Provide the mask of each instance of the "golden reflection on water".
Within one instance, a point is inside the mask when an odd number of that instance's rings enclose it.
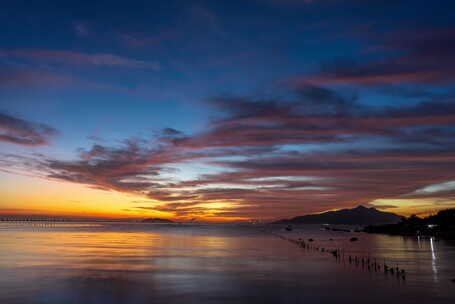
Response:
[[[250,229],[189,227],[161,228],[166,226],[114,225],[110,226],[96,225],[95,226],[15,227],[0,230],[0,288],[0,303],[19,299],[24,303],[112,303],[183,302],[186,297],[195,303],[219,301],[255,297],[250,303],[285,302],[311,302],[312,294],[317,294],[314,302],[330,302],[343,295],[348,298],[352,296],[349,289],[353,281],[362,294],[356,294],[356,299],[372,302],[370,294],[386,289],[388,294],[407,292],[399,289],[406,285],[410,294],[432,297],[437,293],[448,294],[447,288],[440,290],[436,271],[441,263],[436,251],[441,244],[428,239],[418,241],[405,238],[361,234],[359,242],[351,243],[344,233],[328,235],[318,230],[312,232],[295,229],[295,236],[313,237],[318,246],[343,248],[354,254],[369,255],[395,263],[409,270],[410,277],[404,285],[381,274],[368,274],[351,268],[347,265],[334,263],[330,257],[302,251],[294,245],[273,236]],[[51,301],[45,302],[33,302],[40,296]],[[327,294],[325,290],[332,290],[334,294]]]
[[[435,282],[439,281],[438,280],[438,273],[436,263],[437,263],[436,258],[434,242],[434,238],[432,237],[431,236],[430,241],[431,255],[432,259],[432,263],[433,277]]]
[[[231,250],[232,240],[224,237],[208,236],[191,236],[155,233],[151,232],[79,232],[75,231],[65,232],[42,231],[38,232],[23,231],[14,233],[7,236],[3,235],[0,266],[28,267],[47,266],[60,267],[76,269],[89,269],[116,271],[150,270],[162,267],[188,270],[201,268],[203,265],[193,258],[200,256],[211,257],[222,256]]]

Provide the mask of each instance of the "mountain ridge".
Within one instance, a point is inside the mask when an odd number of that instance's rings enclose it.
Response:
[[[372,207],[370,208],[361,205],[350,209],[343,209],[335,211],[329,211],[321,213],[298,216],[288,219],[279,220],[272,223],[273,224],[334,224],[357,225],[370,225],[393,224],[399,222],[403,217],[391,212],[384,212]]]

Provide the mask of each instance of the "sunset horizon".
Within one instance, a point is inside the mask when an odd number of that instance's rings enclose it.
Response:
[[[166,304],[245,303],[249,304],[328,303],[376,304],[455,303],[455,1],[401,0],[52,0],[30,1],[2,1],[0,12],[0,304]]]
[[[417,1],[410,7],[409,2],[340,0],[297,1],[250,0],[245,3],[237,1],[170,3],[156,2],[131,6],[115,1],[102,10],[103,4],[77,3],[8,4],[2,17],[7,29],[0,47],[0,213],[27,213],[121,217],[163,217],[186,221],[194,219],[207,221],[270,220],[364,205],[406,216],[414,214],[424,216],[455,206],[455,152],[453,139],[455,124],[453,40],[455,28],[448,9]]]

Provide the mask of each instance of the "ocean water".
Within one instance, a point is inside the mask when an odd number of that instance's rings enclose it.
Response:
[[[328,231],[317,225],[302,225],[289,232],[281,226],[177,224],[69,223],[65,224],[39,223],[0,223],[0,303],[88,303],[336,303],[455,303],[455,243],[451,241]],[[406,279],[348,262],[348,255],[367,258],[406,270]],[[331,254],[302,248],[287,239],[300,239],[307,240],[313,238],[312,247],[342,250],[342,259],[335,259]],[[349,237],[358,237],[358,242],[350,242]]]

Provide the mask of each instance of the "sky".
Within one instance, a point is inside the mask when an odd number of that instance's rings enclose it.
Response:
[[[270,220],[362,205],[407,216],[413,214],[424,215],[455,206],[455,5],[454,1],[344,0],[110,1],[18,1],[3,3],[0,14],[0,214],[29,214],[134,218],[157,217],[188,221]]]

